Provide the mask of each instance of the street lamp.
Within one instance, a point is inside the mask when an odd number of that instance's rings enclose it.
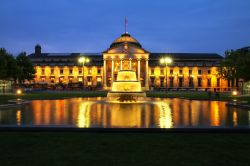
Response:
[[[84,57],[80,57],[78,60],[78,62],[82,64],[83,80],[83,88],[84,86],[84,67],[85,63],[88,63],[90,61],[89,58]]]
[[[172,63],[172,59],[169,57],[164,57],[166,58],[161,58],[160,61],[160,63],[166,66],[166,91],[168,87],[168,81],[167,74],[167,70],[168,64],[171,64]]]

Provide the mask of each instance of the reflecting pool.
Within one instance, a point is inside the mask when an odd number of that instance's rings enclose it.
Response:
[[[30,103],[25,105],[7,108],[0,108],[0,126],[44,126],[69,127],[92,128],[159,128],[206,127],[250,127],[250,111],[237,108],[227,107],[225,102],[211,101],[202,101],[178,99],[167,99],[153,98],[144,103],[135,103],[131,104],[123,103],[111,103],[105,102],[105,98],[72,98],[74,99],[56,100],[35,100]]]

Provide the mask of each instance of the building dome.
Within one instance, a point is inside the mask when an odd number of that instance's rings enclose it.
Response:
[[[110,44],[110,48],[111,48],[118,45],[127,43],[133,45],[134,45],[141,48],[141,45],[135,38],[131,37],[131,35],[127,33],[125,33],[120,36],[120,37],[113,41],[111,45]]]

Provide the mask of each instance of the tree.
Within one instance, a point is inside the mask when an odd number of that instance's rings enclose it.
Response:
[[[13,81],[15,77],[16,79],[17,73],[17,67],[16,62],[14,58],[11,54],[8,54],[6,50],[4,48],[0,48],[0,80],[2,80],[3,84],[3,92],[5,92],[5,88],[7,81]]]
[[[228,80],[229,85],[234,86],[235,86],[234,82],[235,83],[237,88],[238,86],[239,79],[243,79],[245,81],[250,81],[250,58],[250,52],[246,52],[242,50],[238,49],[240,50],[234,50],[226,51],[225,54],[225,59],[222,61],[221,66],[219,70],[219,75],[224,79]]]
[[[8,67],[7,58],[8,55],[5,49],[3,48],[1,48],[0,51],[0,79],[3,80],[7,79],[7,65]]]
[[[238,60],[239,76],[241,78],[245,81],[250,81],[250,52],[245,52],[240,50],[240,55]]]
[[[19,84],[23,84],[25,80],[30,80],[34,79],[35,74],[35,70],[29,58],[27,57],[25,52],[23,52],[19,54],[16,58],[16,60],[18,71],[17,77]]]

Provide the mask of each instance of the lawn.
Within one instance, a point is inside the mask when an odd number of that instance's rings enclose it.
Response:
[[[170,165],[201,166],[209,166],[213,165],[228,166],[234,165],[237,166],[248,166],[250,162],[249,154],[250,154],[250,134],[211,134],[160,133],[156,134],[130,133],[85,133],[59,132],[55,133],[43,132],[25,132],[21,133],[15,132],[2,132],[0,135],[0,160],[2,166],[15,165],[32,165],[45,166],[49,165],[58,166],[70,165],[72,166],[77,165],[96,166],[94,165],[111,166],[115,165],[124,166],[129,166],[133,165],[140,166],[144,165],[157,166]]]

